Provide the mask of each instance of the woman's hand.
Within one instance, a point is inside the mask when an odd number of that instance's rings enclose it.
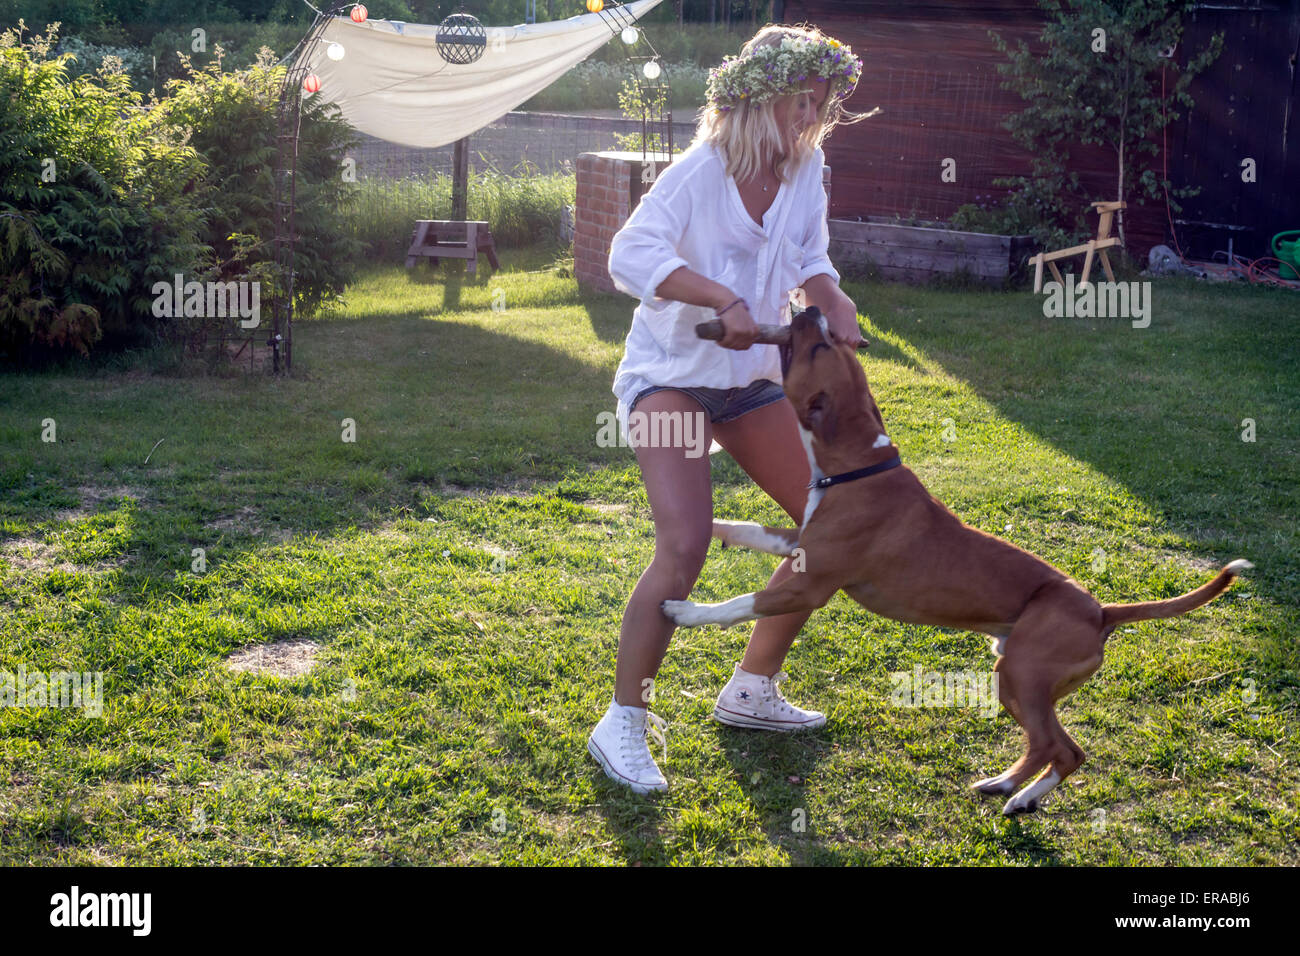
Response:
[[[834,341],[846,344],[856,349],[863,341],[858,322],[857,306],[842,292],[834,303],[827,308],[825,312],[829,329]]]
[[[724,334],[718,344],[733,350],[745,350],[750,348],[760,333],[756,324],[744,301],[739,301],[727,308],[718,318],[722,324]]]
[[[858,325],[856,305],[840,288],[830,274],[819,274],[808,279],[802,287],[807,305],[816,305],[826,318],[833,340],[857,348],[863,341]]]

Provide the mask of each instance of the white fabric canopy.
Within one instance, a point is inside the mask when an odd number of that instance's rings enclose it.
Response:
[[[546,87],[607,41],[619,42],[609,27],[619,21],[596,14],[585,14],[565,20],[504,27],[486,27],[486,49],[477,61],[469,65],[448,64],[437,51],[437,26],[371,19],[360,25],[345,17],[335,17],[326,27],[320,41],[308,51],[308,72],[318,75],[322,87],[316,95],[338,104],[346,120],[362,132],[404,145],[429,148],[450,144],[492,123]],[[635,0],[623,6],[627,13],[639,19],[663,0]],[[342,45],[346,54],[338,61],[327,58],[326,49],[333,41]]]

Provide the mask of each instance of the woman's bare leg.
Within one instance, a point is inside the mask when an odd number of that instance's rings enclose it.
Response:
[[[712,533],[712,495],[709,457],[706,453],[693,458],[686,455],[688,448],[635,448],[655,524],[655,555],[636,584],[622,620],[616,669],[615,701],[624,706],[645,707],[649,700],[647,679],[655,678],[676,625],[661,612],[661,601],[687,598],[704,564]],[[698,416],[697,423],[702,425],[702,448],[707,449],[712,440],[712,429],[699,403],[684,393],[667,390],[651,394],[637,404],[635,412],[677,412]]]
[[[782,400],[753,411],[731,422],[712,426],[717,440],[755,482],[787,512],[797,527],[802,524],[811,474],[803,444],[798,432],[798,421],[789,400]],[[779,671],[797,634],[812,612],[808,611],[761,619],[755,623],[741,666],[748,673],[771,677]],[[771,587],[792,576],[791,560],[787,558],[781,562],[768,583]]]

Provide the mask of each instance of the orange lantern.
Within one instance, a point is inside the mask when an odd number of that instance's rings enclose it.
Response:
[[[595,13],[602,12],[604,4],[603,0],[587,0],[586,5],[589,12]]]
[[[366,21],[368,15],[368,11],[364,5],[358,4],[351,9],[350,17],[353,22],[362,23]]]
[[[320,81],[318,76],[314,74],[308,74],[303,81],[303,89],[309,93],[314,93],[318,92],[321,86]]]

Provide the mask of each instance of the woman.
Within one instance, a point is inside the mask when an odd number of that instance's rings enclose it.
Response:
[[[687,598],[702,568],[711,538],[712,501],[709,458],[700,451],[714,440],[800,525],[810,473],[793,408],[783,395],[777,349],[753,345],[758,323],[788,324],[790,292],[797,289],[825,314],[835,337],[856,346],[860,341],[856,306],[838,287],[839,276],[829,260],[821,142],[846,114],[840,103],[855,87],[861,64],[849,48],[811,28],[767,25],[709,76],[708,95],[692,146],[664,171],[612,242],[608,268],[617,288],[640,299],[612,390],[619,399],[619,419],[637,455],[655,525],[655,555],[630,597],[621,628],[614,699],[589,739],[589,750],[611,778],[642,794],[668,787],[646,744],[647,731],[661,742],[664,723],[645,706],[675,626],[659,610],[662,600]],[[730,725],[784,731],[817,728],[826,722],[823,714],[790,706],[775,686],[782,663],[807,613],[758,620],[743,658],[717,702],[714,718]],[[666,434],[656,423],[682,423],[689,415],[697,428],[682,430],[700,441],[668,447],[644,437]],[[726,332],[717,343],[696,338],[693,326],[716,315]],[[778,567],[770,584],[792,574],[788,558]]]

